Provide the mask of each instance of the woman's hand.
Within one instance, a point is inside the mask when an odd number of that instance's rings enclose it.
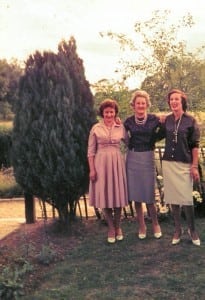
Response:
[[[122,123],[121,119],[118,117],[117,118],[116,116],[115,121],[117,125],[121,125]]]
[[[191,175],[194,181],[199,181],[200,179],[198,168],[197,166],[193,166],[192,164],[191,169]]]
[[[97,177],[97,174],[95,170],[91,170],[93,171],[90,171],[89,176],[90,180],[92,181],[96,181]]]

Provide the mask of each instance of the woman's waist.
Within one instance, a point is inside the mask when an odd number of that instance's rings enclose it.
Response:
[[[98,146],[98,150],[107,150],[110,149],[108,150],[116,149],[120,149],[120,145],[117,143],[118,144],[114,143],[109,143],[107,144],[99,144]]]
[[[140,152],[153,151],[155,147],[154,145],[146,144],[139,144],[137,145],[129,145],[129,150],[135,152]]]

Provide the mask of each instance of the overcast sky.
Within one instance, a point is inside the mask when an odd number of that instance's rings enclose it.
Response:
[[[31,54],[37,50],[49,50],[56,51],[59,43],[62,39],[68,40],[72,34],[76,39],[78,56],[83,59],[86,74],[86,78],[92,83],[103,78],[112,79],[115,75],[115,71],[120,53],[117,44],[107,38],[100,37],[99,32],[105,32],[109,30],[116,32],[122,32],[128,34],[133,31],[135,22],[141,20],[149,19],[153,11],[157,9],[161,10],[170,9],[174,20],[179,18],[189,13],[194,17],[195,25],[188,31],[183,33],[182,37],[190,47],[196,47],[205,42],[205,28],[204,24],[205,16],[205,5],[203,0],[190,0],[185,3],[179,0],[165,1],[144,0],[140,1],[134,0],[34,0],[0,0],[0,59],[5,58],[9,60],[13,57],[24,61]]]

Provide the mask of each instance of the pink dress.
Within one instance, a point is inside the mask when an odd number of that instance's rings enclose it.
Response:
[[[125,163],[125,159],[120,149],[121,142],[125,137],[125,130],[123,125],[114,124],[110,130],[105,125],[103,121],[98,122],[100,123],[95,124],[92,128],[90,132],[88,143],[88,156],[94,156],[94,161],[95,167],[97,174],[97,181],[90,181],[89,190],[89,199],[90,205],[99,208],[114,208],[128,206],[127,185]]]

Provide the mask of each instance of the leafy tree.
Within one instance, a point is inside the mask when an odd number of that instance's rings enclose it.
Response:
[[[177,57],[173,57],[167,62],[166,75],[164,78],[158,73],[148,77],[142,82],[142,88],[148,91],[151,97],[152,101],[152,110],[157,111],[157,110],[162,111],[166,110],[168,108],[166,98],[168,92],[171,88],[176,87],[183,90],[188,94],[189,104],[189,110],[196,111],[201,110],[201,111],[205,110],[205,101],[203,101],[205,94],[204,84],[205,66],[205,61],[200,60],[192,57],[193,55],[189,54],[189,55],[184,56],[183,61]]]
[[[6,118],[11,112],[11,110],[14,104],[17,99],[18,91],[18,87],[20,76],[22,75],[23,71],[22,69],[16,60],[14,60],[10,63],[9,63],[5,60],[0,60],[0,103],[1,101],[0,111],[4,118]]]
[[[152,95],[153,109],[157,109],[161,110],[165,108],[164,97],[168,90],[173,87],[182,89],[192,95],[192,101],[191,105],[194,110],[204,98],[204,59],[203,59],[205,47],[203,45],[200,49],[196,49],[194,53],[188,53],[186,48],[186,42],[178,40],[178,33],[184,28],[190,28],[194,25],[193,17],[189,14],[181,18],[176,23],[172,23],[169,19],[170,11],[166,10],[164,11],[154,11],[152,16],[149,20],[142,22],[135,22],[134,31],[136,38],[132,38],[122,33],[112,33],[114,32],[101,33],[102,36],[106,35],[115,40],[126,54],[121,60],[118,72],[121,72],[124,80],[130,77],[137,76],[142,79],[142,88],[145,88]]]
[[[130,54],[121,59],[120,64],[122,66],[121,70],[124,79],[138,73],[142,74],[143,72],[144,77],[152,75],[159,72],[164,72],[164,68],[166,67],[167,60],[176,53],[179,53],[185,46],[185,42],[178,42],[177,37],[177,32],[184,27],[190,27],[194,24],[192,16],[189,14],[180,19],[177,24],[170,24],[168,18],[170,11],[168,10],[161,11],[155,10],[152,17],[149,20],[145,21],[136,22],[134,26],[134,30],[136,37],[135,39],[131,38],[125,34],[109,32],[105,33],[101,33],[102,36],[106,35],[118,42],[122,50]]]
[[[102,79],[96,83],[92,86],[95,92],[95,110],[97,111],[99,107],[101,101],[107,98],[115,99],[118,103],[119,107],[119,115],[122,120],[124,120],[131,112],[132,111],[130,107],[129,102],[131,98],[131,92],[122,80],[122,82],[113,82],[106,79]]]
[[[23,188],[27,194],[34,195],[51,204],[58,210],[60,220],[63,222],[68,222],[68,217],[74,214],[74,203],[87,191],[88,179],[88,171],[87,158],[86,154],[88,133],[92,124],[95,120],[95,116],[93,112],[93,100],[88,83],[85,78],[82,60],[78,56],[76,52],[76,46],[74,38],[71,38],[69,42],[62,41],[59,45],[59,50],[57,54],[46,52],[42,54],[37,51],[34,55],[30,56],[26,63],[25,73],[20,80],[19,95],[19,100],[16,106],[14,124],[12,143],[12,156],[15,175],[17,181]]]

